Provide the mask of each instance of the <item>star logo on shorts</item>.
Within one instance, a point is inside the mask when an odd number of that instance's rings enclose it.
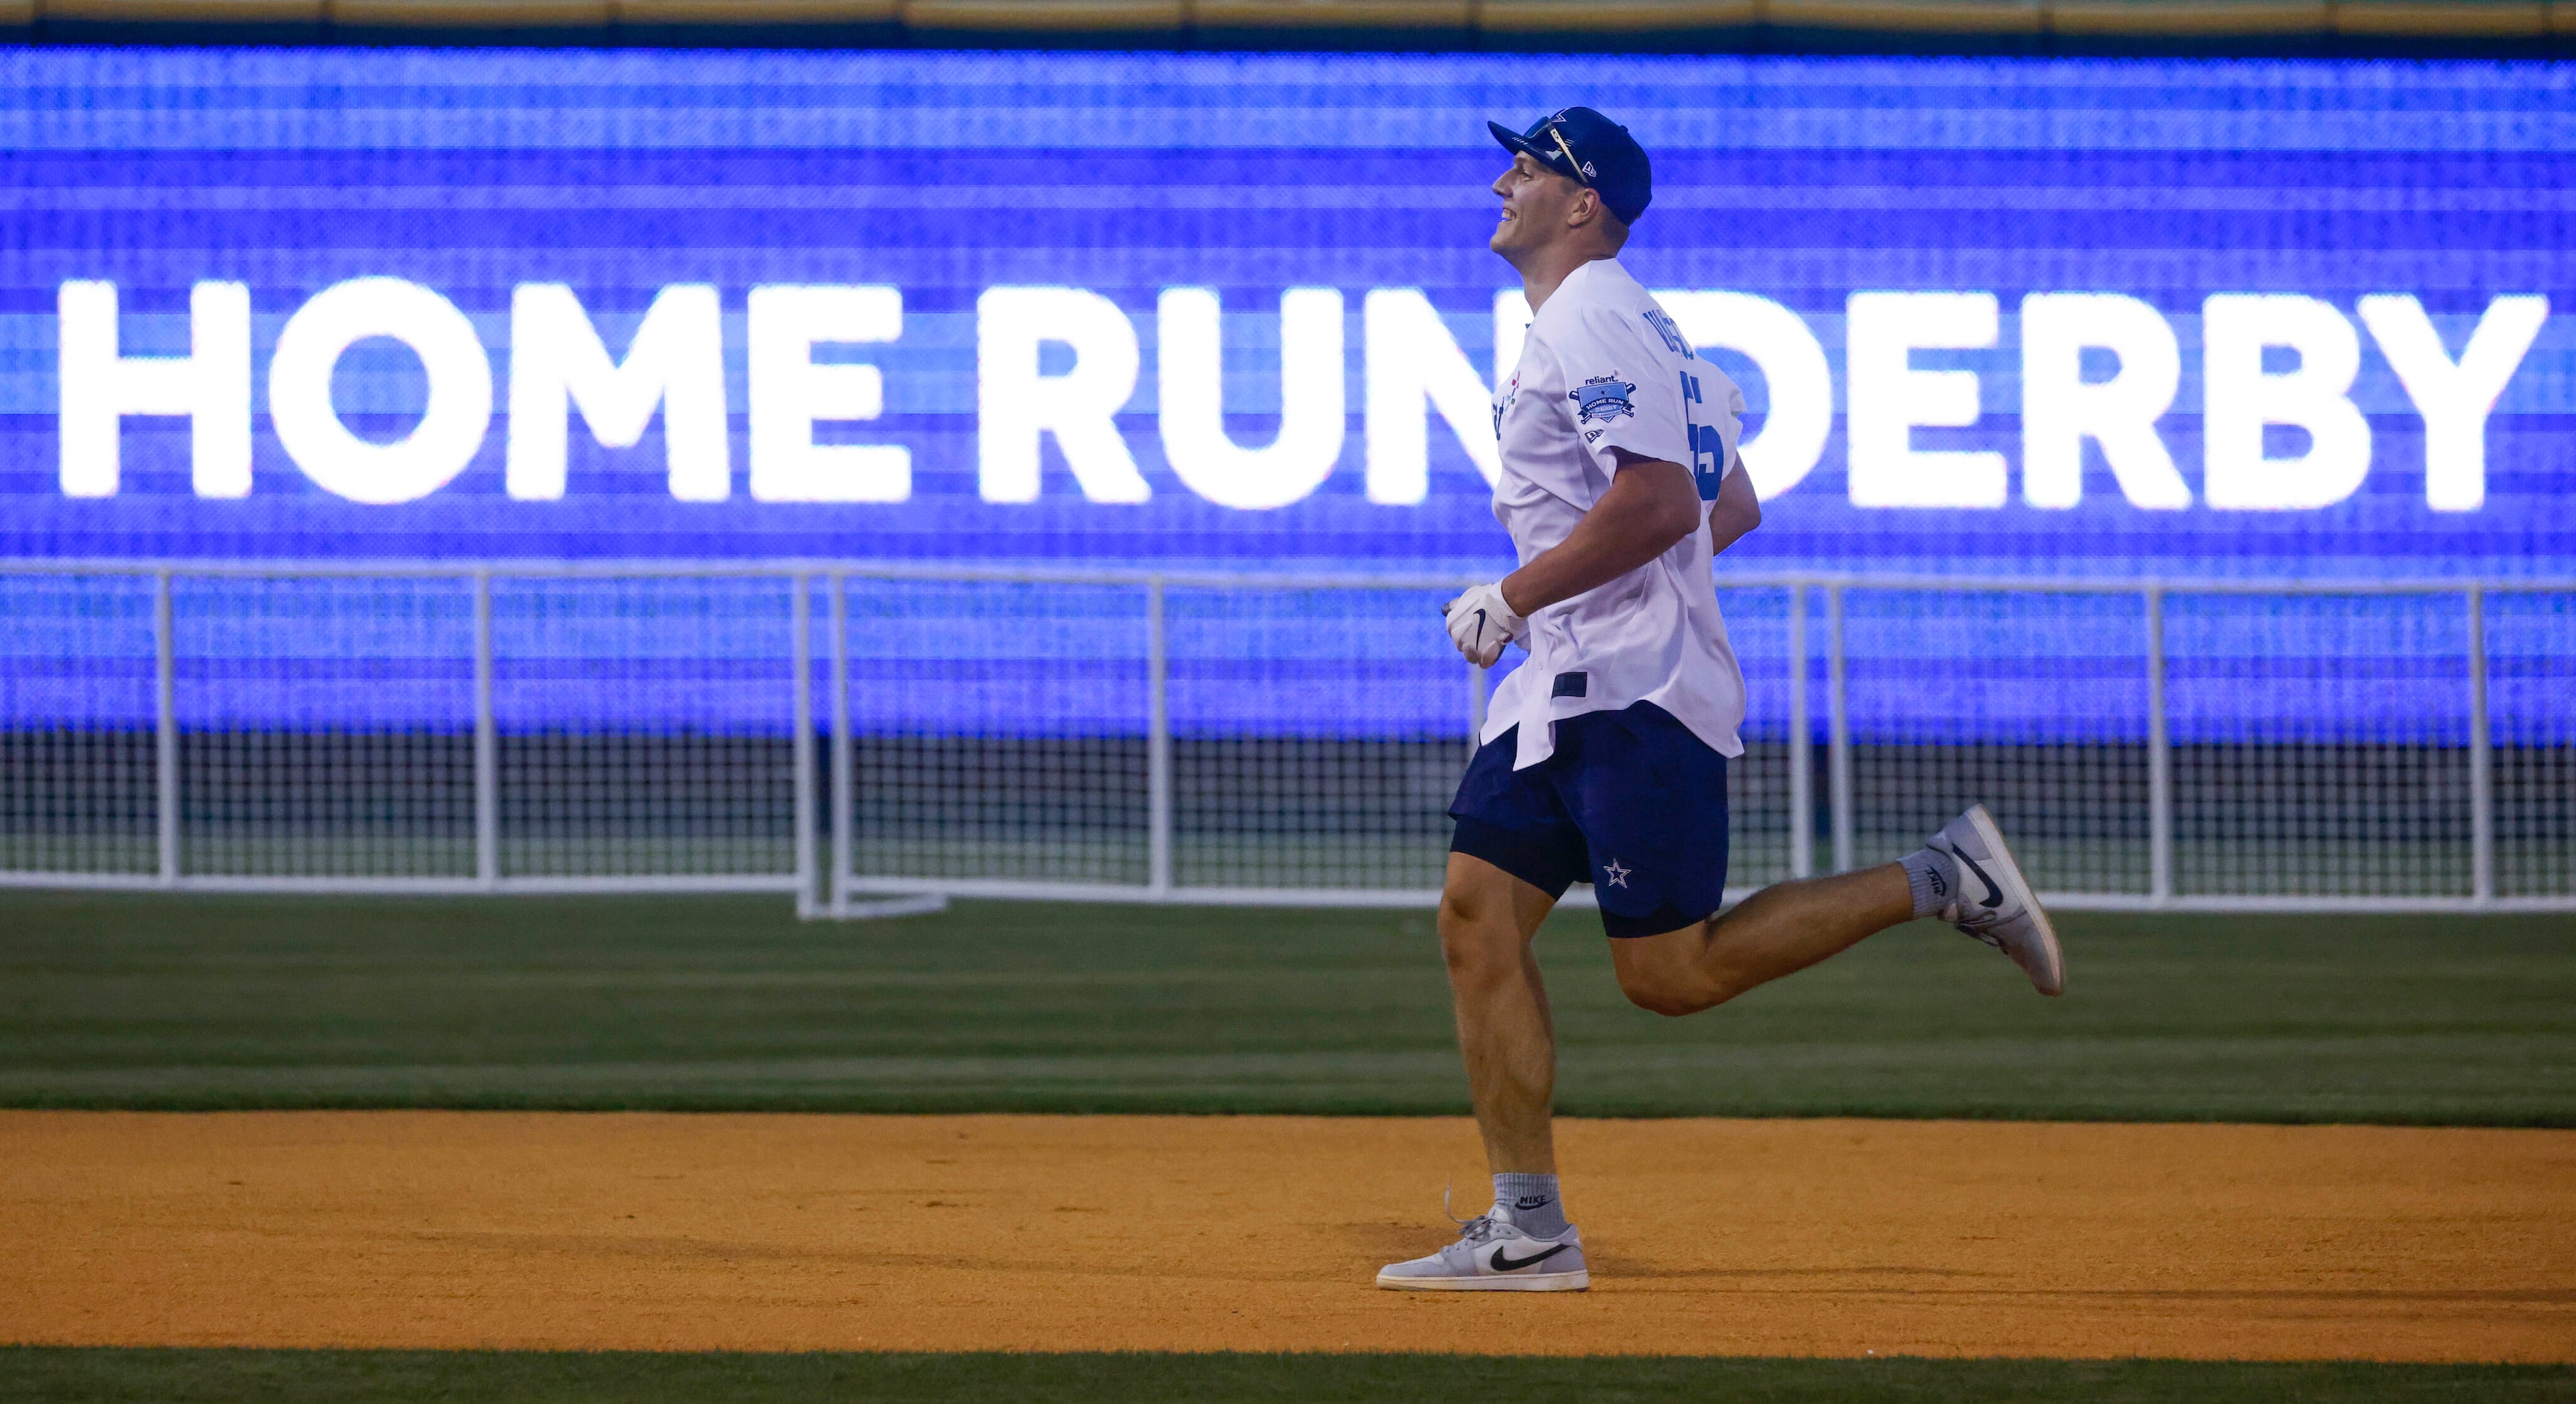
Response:
[[[1625,888],[1627,884],[1626,880],[1633,870],[1622,866],[1614,857],[1605,867],[1604,872],[1608,885]]]

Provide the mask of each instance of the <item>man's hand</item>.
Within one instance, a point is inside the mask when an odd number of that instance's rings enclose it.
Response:
[[[1507,643],[1526,639],[1527,619],[1509,610],[1498,582],[1474,586],[1443,607],[1451,640],[1469,661],[1481,667],[1490,667],[1498,660]]]

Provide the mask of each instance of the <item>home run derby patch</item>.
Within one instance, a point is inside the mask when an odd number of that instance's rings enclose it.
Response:
[[[1576,401],[1578,409],[1578,422],[1607,421],[1622,415],[1634,415],[1634,407],[1629,397],[1637,387],[1633,384],[1620,381],[1615,374],[1587,379],[1583,385],[1569,392],[1569,398]]]

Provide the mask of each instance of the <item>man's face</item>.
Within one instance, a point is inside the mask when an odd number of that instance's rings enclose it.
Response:
[[[1506,258],[1543,247],[1565,230],[1568,213],[1584,188],[1578,182],[1547,169],[1527,154],[1516,154],[1512,165],[1490,187],[1503,200],[1500,215],[1489,242],[1490,249]]]

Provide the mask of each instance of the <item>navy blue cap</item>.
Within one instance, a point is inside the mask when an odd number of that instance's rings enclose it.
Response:
[[[1522,134],[1489,121],[1489,129],[1500,144],[1515,153],[1529,155],[1550,170],[1596,190],[1606,207],[1625,224],[1633,224],[1651,202],[1651,175],[1647,155],[1626,129],[1591,108],[1578,106],[1561,110],[1539,121]]]

